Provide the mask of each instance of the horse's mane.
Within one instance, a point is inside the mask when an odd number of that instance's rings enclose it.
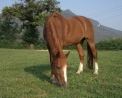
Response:
[[[66,17],[63,17],[60,13],[56,12],[52,12],[54,13],[49,17],[57,17],[61,19]]]
[[[55,52],[54,54],[56,53],[57,56],[57,54],[61,56],[60,52],[62,51],[62,48],[61,48],[61,43],[60,43],[60,40],[59,41],[58,35],[56,30],[56,27],[55,26],[56,24],[55,24],[55,18],[62,19],[63,17],[59,13],[55,12],[53,14],[49,16],[48,20],[47,20],[47,24],[49,24],[50,29],[51,33],[50,36],[52,36],[52,39],[51,40],[53,40],[53,46],[50,47],[53,47],[52,52]],[[49,42],[51,42],[50,40]],[[59,50],[59,51],[56,50]],[[60,51],[60,52],[59,52]]]

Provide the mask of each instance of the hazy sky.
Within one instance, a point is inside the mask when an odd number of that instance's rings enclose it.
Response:
[[[57,0],[60,2],[59,6],[60,6],[62,10],[70,9],[71,11],[77,15],[80,15],[85,16],[89,18],[91,18],[98,21],[101,24],[105,26],[110,27],[115,29],[120,30],[122,31],[122,0]],[[16,0],[1,0],[0,5],[0,14],[1,12],[2,11],[3,7],[7,6],[11,6]]]

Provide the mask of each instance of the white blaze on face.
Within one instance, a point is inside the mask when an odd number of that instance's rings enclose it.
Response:
[[[67,82],[67,66],[65,66],[64,68],[63,66],[64,77],[64,81]]]

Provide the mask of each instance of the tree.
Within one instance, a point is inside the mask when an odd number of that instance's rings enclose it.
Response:
[[[5,40],[11,41],[15,41],[18,37],[19,32],[20,34],[20,29],[18,28],[18,24],[14,21],[9,19],[9,18],[5,20],[1,19],[3,18],[1,16],[0,23],[0,39]]]
[[[56,0],[17,0],[19,1],[14,3],[16,4],[14,4],[10,7],[6,7],[2,10],[2,14],[5,18],[6,20],[8,17],[12,19],[17,18],[21,20],[23,22],[22,27],[25,31],[23,36],[22,39],[28,44],[33,44],[37,43],[39,35],[38,30],[37,32],[36,26],[40,26],[39,25],[43,26],[45,21],[50,13],[54,12],[55,11],[61,11],[61,10],[58,6],[59,2]]]

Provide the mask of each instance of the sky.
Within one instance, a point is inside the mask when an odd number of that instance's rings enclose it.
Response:
[[[120,30],[122,31],[122,0],[56,0],[60,2],[59,6],[62,10],[66,10],[68,9],[77,15],[81,15],[95,20],[99,22],[102,25],[115,29]],[[3,7],[8,6],[10,6],[16,1],[18,0],[1,0],[0,5],[0,14],[2,11]]]

